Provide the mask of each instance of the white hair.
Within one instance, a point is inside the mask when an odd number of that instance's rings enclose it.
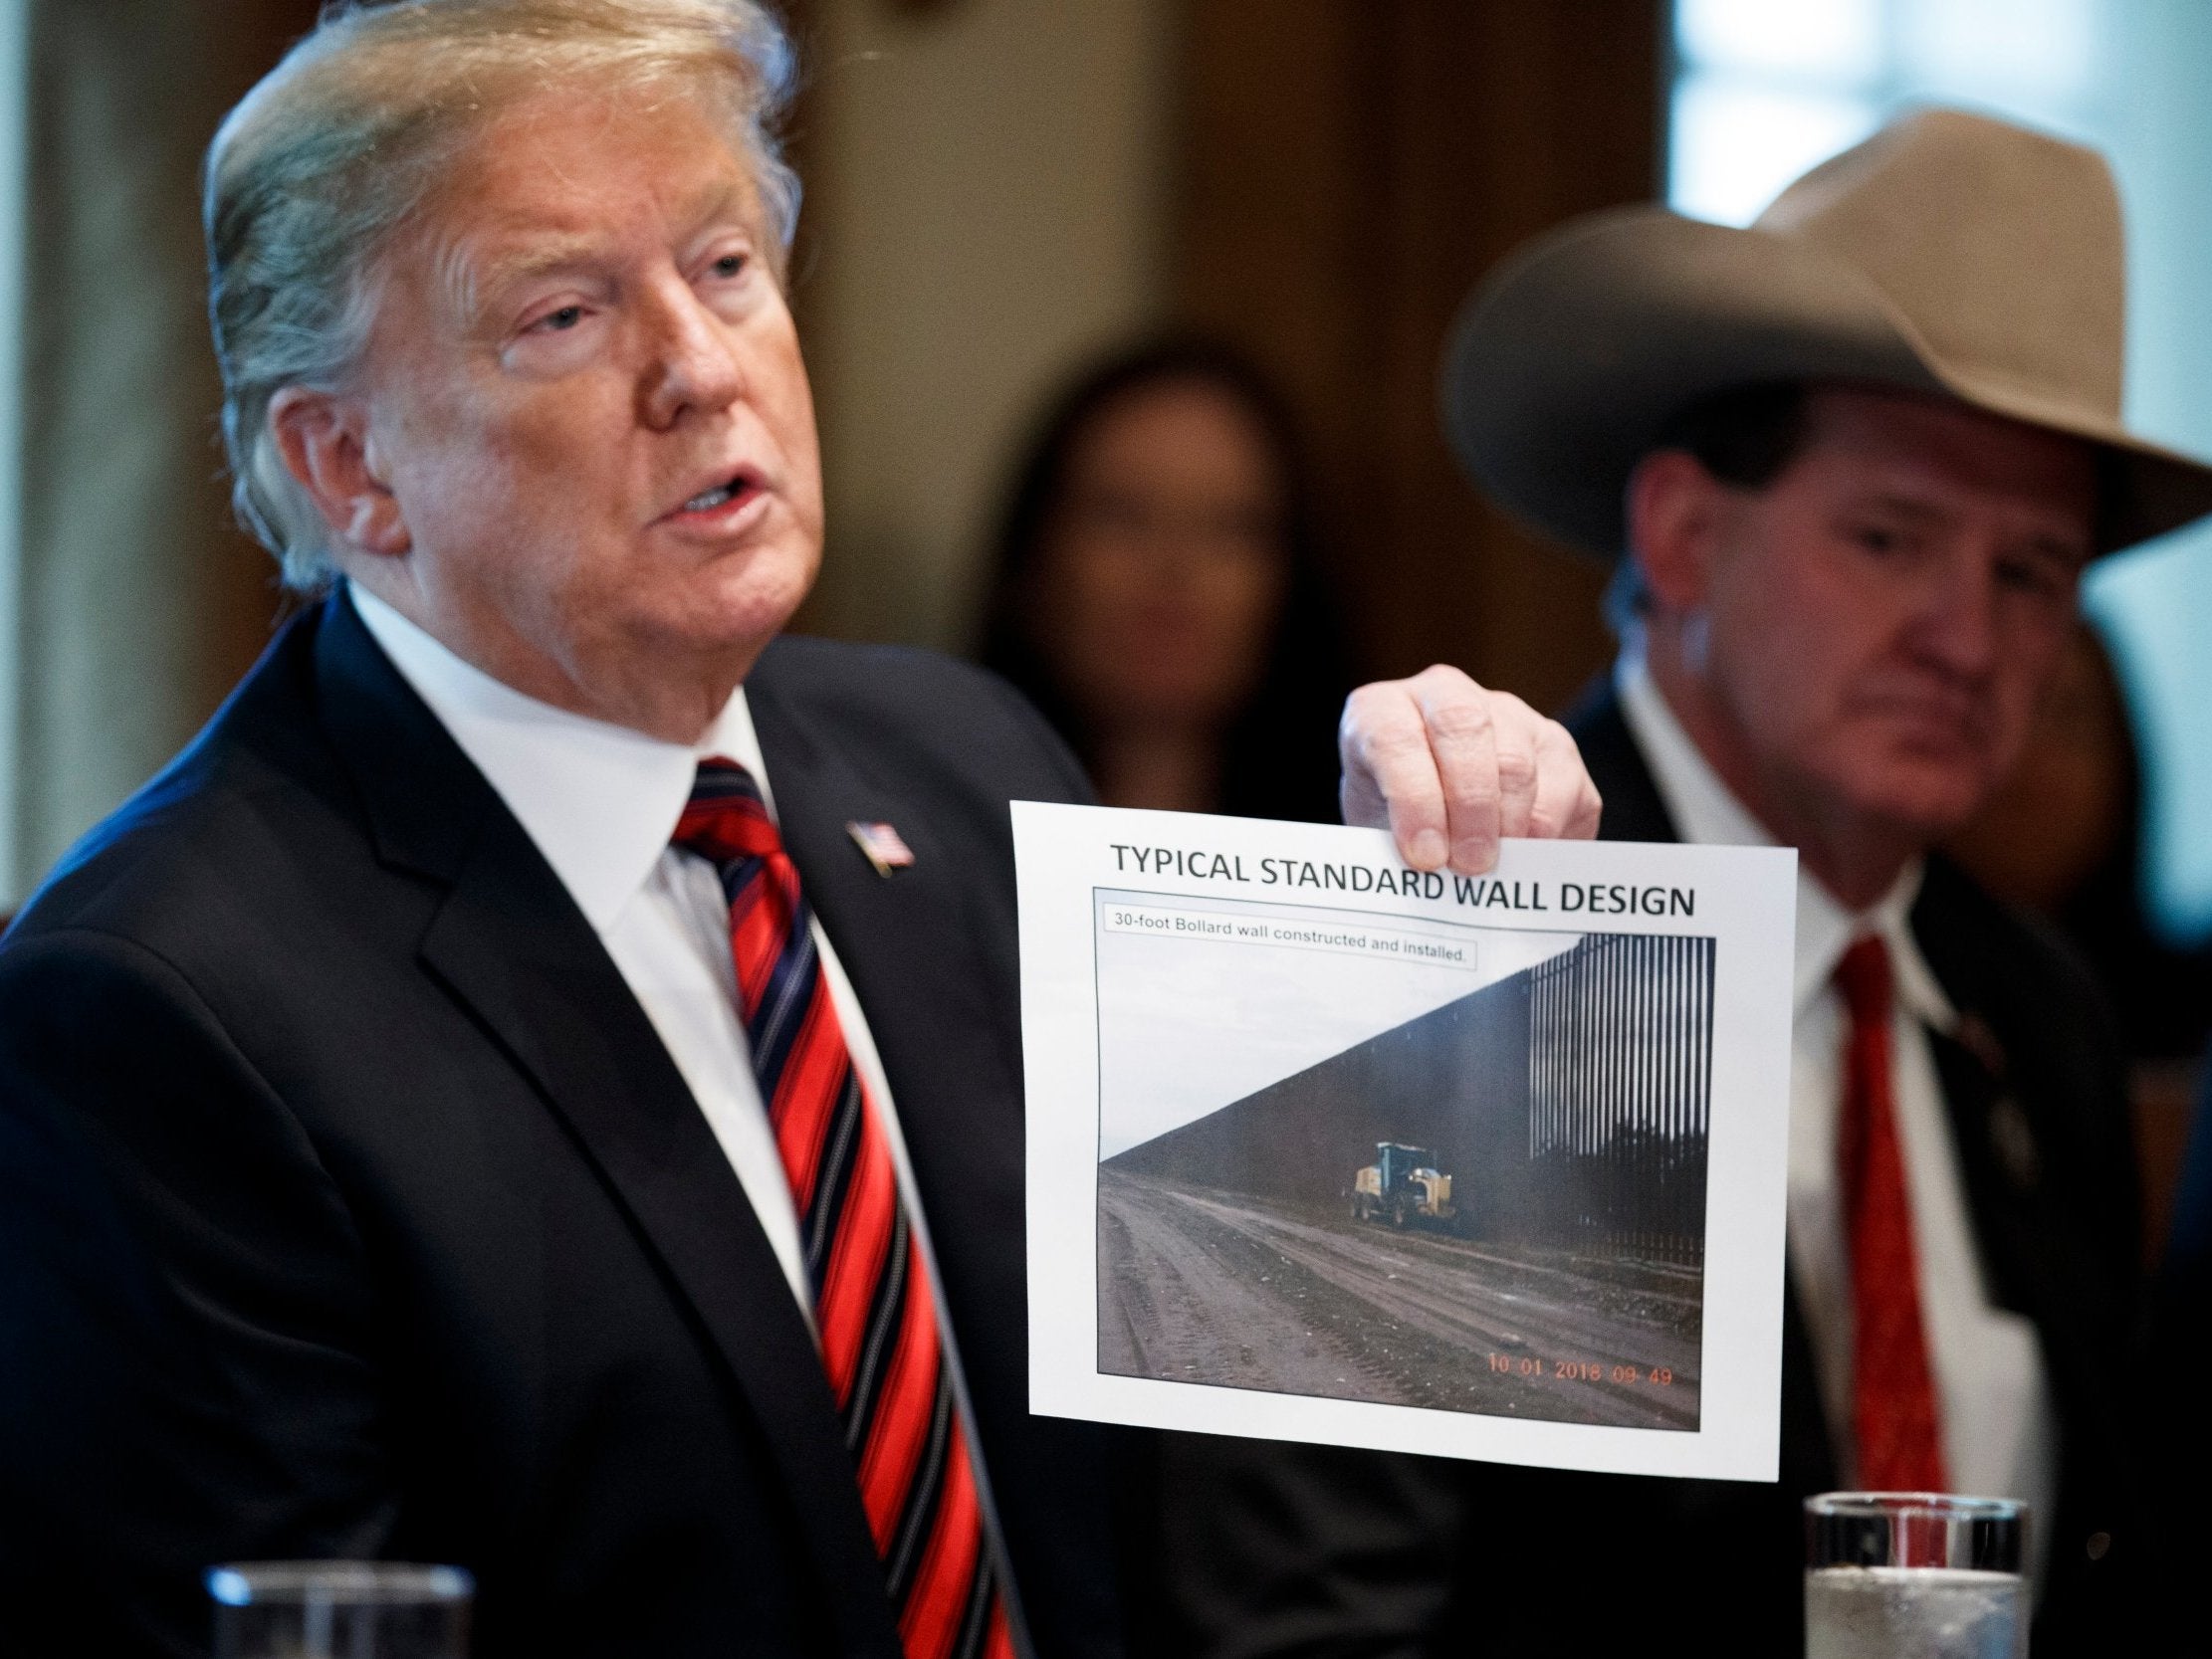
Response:
[[[748,162],[776,241],[771,253],[779,279],[799,208],[799,181],[780,156],[774,132],[794,80],[790,46],[772,13],[753,0],[341,0],[227,116],[207,152],[203,207],[209,258],[211,326],[224,387],[223,428],[240,521],[279,557],[287,587],[312,592],[332,577],[328,525],[310,496],[285,468],[269,426],[271,401],[288,386],[340,390],[356,365],[374,319],[374,269],[391,236],[467,144],[504,110],[551,86],[583,85],[598,90],[674,86],[705,98]]]

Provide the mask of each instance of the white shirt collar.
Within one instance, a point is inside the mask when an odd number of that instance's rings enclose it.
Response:
[[[774,814],[765,764],[742,685],[696,743],[680,744],[562,710],[524,695],[469,663],[375,595],[348,582],[347,596],[372,637],[514,813],[596,931],[605,932],[644,885],[668,845],[702,757],[718,754],[750,770]]]
[[[1924,873],[1924,863],[1915,859],[1885,894],[1865,912],[1853,913],[1799,865],[1796,946],[1796,1006],[1800,1013],[1827,990],[1839,960],[1853,941],[1868,934],[1879,934],[1887,946],[1899,1005],[1938,1031],[1950,1031],[1958,1016],[1913,939],[1909,919]],[[1631,634],[1616,661],[1615,684],[1626,722],[1654,776],[1659,794],[1683,840],[1695,844],[1772,846],[1775,838],[1730,791],[1671,711],[1650,674],[1641,638]]]

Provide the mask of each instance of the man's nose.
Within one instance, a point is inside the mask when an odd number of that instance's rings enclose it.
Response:
[[[1994,666],[1998,645],[1997,610],[1997,557],[1993,548],[1963,547],[1944,563],[1930,587],[1914,634],[1923,651],[1951,673],[1968,677],[1982,675]]]
[[[689,412],[716,413],[730,406],[743,394],[745,379],[741,357],[722,320],[701,301],[689,284],[673,277],[650,291],[644,307],[651,344],[640,389],[643,421],[653,430],[667,429]]]

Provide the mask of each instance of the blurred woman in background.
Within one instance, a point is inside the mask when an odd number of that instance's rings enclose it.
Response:
[[[1170,341],[1119,355],[1088,370],[1049,410],[1016,476],[986,600],[981,660],[1026,694],[1074,746],[1105,804],[1326,821],[1337,818],[1335,725],[1353,680],[1337,612],[1327,594],[1294,435],[1282,404],[1250,364],[1225,348],[1206,341]]]
[[[2130,1058],[2135,1064],[2196,1061],[2212,1033],[2212,953],[2203,942],[2168,939],[2153,919],[2144,889],[2141,761],[2128,701],[2110,653],[2092,624],[2080,623],[2061,668],[2050,685],[2020,761],[1977,816],[1943,849],[1995,895],[2040,916],[2065,933],[2090,964],[2113,1005]]]
[[[2012,774],[1944,850],[1991,893],[2042,918],[2077,947],[2110,1001],[2129,1064],[2144,1213],[2146,1252],[2153,1257],[2165,1242],[2193,1105],[2201,1085],[2200,1058],[2212,1029],[2212,945],[2168,939],[2154,921],[2144,888],[2141,759],[2123,683],[2100,634],[2085,620],[2045,697],[2026,747]],[[2212,1201],[2212,1138],[2199,1160],[2200,1204]],[[2212,1209],[2199,1230],[2212,1238]]]

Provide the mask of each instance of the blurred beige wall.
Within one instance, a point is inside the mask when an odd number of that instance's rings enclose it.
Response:
[[[8,648],[16,679],[8,855],[0,870],[0,910],[22,895],[73,841],[138,785],[190,737],[265,639],[278,606],[273,563],[232,524],[215,416],[221,394],[206,319],[197,177],[201,154],[223,112],[313,18],[313,0],[35,0],[28,12],[27,205],[19,558]]]
[[[802,9],[801,42],[808,83],[797,146],[810,191],[795,293],[820,414],[830,514],[825,573],[800,623],[814,631],[959,648],[968,639],[980,551],[991,535],[1007,467],[1039,402],[1083,354],[1159,322],[1167,305],[1179,5],[1176,0],[812,0]]]

